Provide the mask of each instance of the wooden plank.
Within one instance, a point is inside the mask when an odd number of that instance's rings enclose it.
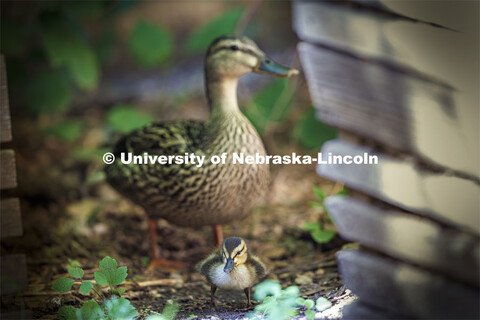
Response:
[[[7,142],[12,139],[11,130],[11,122],[9,108],[8,90],[7,85],[6,72],[4,56],[2,54],[0,57],[0,96],[1,94],[0,101],[0,142]]]
[[[24,235],[23,234],[20,206],[19,200],[18,198],[0,199],[0,222],[1,238],[20,236]]]
[[[411,317],[395,313],[390,312],[383,309],[377,308],[364,303],[361,301],[357,300],[343,309],[342,320],[347,320],[370,319],[368,320],[377,319],[381,320],[386,319],[393,319],[397,320],[402,319],[411,319]]]
[[[454,100],[455,90],[405,74],[390,68],[306,43],[300,43],[298,48],[313,102],[322,121],[395,148],[419,155],[424,160],[439,166],[467,174],[478,180],[480,176],[479,164],[475,150],[471,148],[459,124]]]
[[[464,89],[469,87],[467,80],[474,80],[477,71],[470,67],[479,59],[475,55],[478,49],[477,31],[474,24],[462,24],[467,28],[459,32],[445,28],[441,28],[425,23],[418,23],[409,18],[403,18],[397,15],[371,10],[361,10],[358,6],[327,2],[297,1],[294,5],[294,28],[300,38],[309,42],[330,46],[349,52],[354,52],[370,58],[377,59],[413,70],[454,86]],[[452,10],[458,11],[458,5],[451,1],[450,6]],[[464,8],[463,12],[468,14],[468,8]],[[455,70],[465,71],[458,74]],[[388,7],[392,2],[385,2]]]
[[[17,186],[16,166],[15,163],[15,155],[13,150],[0,150],[0,189],[5,189],[16,188]]]
[[[1,282],[1,295],[17,294],[26,290],[28,286],[27,274],[26,259],[25,255],[21,254],[17,254],[13,255],[9,255],[0,257],[1,273],[2,273]]]
[[[385,210],[378,207],[349,197],[333,196],[326,199],[326,206],[343,238],[352,241],[359,242],[364,245],[396,258],[410,262],[416,265],[441,272],[453,278],[477,286],[480,280],[480,263],[479,259],[480,245],[478,238],[455,230],[449,230],[429,220],[397,210]]]
[[[360,301],[393,312],[407,315],[411,318],[444,319],[478,319],[480,315],[478,305],[480,297],[479,290],[474,288],[457,283],[438,275],[404,263],[382,257],[360,250],[342,250],[337,255],[339,270],[346,286],[359,296]]]
[[[447,175],[438,174],[420,170],[412,160],[406,159],[399,160],[372,150],[366,147],[352,144],[341,140],[334,140],[323,144],[322,153],[324,160],[329,153],[335,156],[363,156],[365,152],[370,155],[377,155],[379,159],[378,165],[358,164],[319,164],[316,171],[325,178],[341,182],[353,189],[358,190],[396,206],[425,216],[441,222],[480,235],[480,205],[478,199],[480,192],[479,185],[469,180]]]

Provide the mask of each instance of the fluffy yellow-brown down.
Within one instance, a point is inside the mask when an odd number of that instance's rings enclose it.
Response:
[[[267,267],[261,262],[259,258],[247,252],[247,247],[245,241],[240,238],[230,238],[225,240],[222,248],[216,251],[196,266],[198,271],[205,276],[211,287],[211,304],[215,305],[214,295],[217,288],[229,290],[244,290],[248,301],[249,306],[251,302],[250,293],[250,288],[261,280],[267,274]]]

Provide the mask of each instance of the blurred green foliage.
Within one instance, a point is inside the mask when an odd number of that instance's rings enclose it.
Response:
[[[264,134],[268,124],[272,122],[280,122],[286,119],[291,108],[294,95],[290,80],[283,78],[276,78],[256,93],[250,103],[247,104],[245,111],[246,116],[253,124],[261,135]]]
[[[79,138],[82,134],[84,129],[84,125],[82,121],[78,120],[65,120],[48,126],[42,129],[42,134],[48,136],[52,136],[58,139],[63,141],[70,142],[75,140]]]
[[[313,192],[318,201],[309,201],[309,205],[312,207],[321,208],[323,211],[320,217],[319,221],[311,222],[306,222],[302,227],[303,230],[308,231],[313,239],[318,243],[327,243],[332,240],[336,233],[337,233],[336,229],[329,229],[325,227],[325,218],[332,220],[327,208],[324,203],[327,196],[324,190],[317,186],[313,186]],[[345,187],[335,195],[346,195],[348,191],[346,187]]]
[[[27,83],[25,90],[24,99],[26,109],[34,114],[50,113],[54,113],[68,109],[73,99],[73,88],[69,85],[67,74],[61,70],[55,70],[51,71],[45,71],[32,76]]]
[[[144,21],[138,21],[131,34],[129,40],[129,47],[132,54],[135,59],[141,66],[148,67],[154,66],[168,59],[172,54],[174,45],[170,34],[167,30],[156,25],[156,24]]]
[[[205,52],[212,41],[219,36],[226,34],[231,34],[233,33],[238,22],[244,13],[244,9],[241,7],[237,7],[223,13],[209,21],[202,26],[197,30],[190,34],[185,43],[185,50],[190,53],[201,53]]]
[[[103,68],[126,58],[143,68],[151,68],[162,65],[174,58],[174,53],[180,49],[175,47],[175,34],[160,24],[139,18],[133,21],[132,28],[125,34],[120,34],[116,24],[117,19],[130,12],[138,4],[139,0],[111,1],[40,1],[31,6],[28,22],[22,23],[2,11],[1,24],[1,41],[2,53],[6,54],[9,73],[9,88],[17,91],[28,114],[45,116],[40,133],[67,143],[75,141],[88,132],[83,124],[72,115],[68,116],[67,112],[79,96],[95,92],[99,84]],[[297,90],[292,79],[274,79],[255,92],[252,99],[245,106],[245,114],[264,138],[280,128],[288,135],[290,128],[296,143],[301,149],[318,151],[325,141],[335,138],[337,132],[316,120],[313,108],[295,105]],[[221,35],[234,33],[248,10],[243,6],[235,6],[217,14],[189,32],[183,42],[183,51],[188,56],[204,53],[212,40]],[[125,133],[143,126],[155,120],[152,116],[136,109],[134,105],[119,104],[109,108],[103,119],[107,125],[101,134],[108,136],[110,131]],[[102,142],[99,138],[96,146],[72,147],[71,154],[75,159],[87,161],[98,158],[106,149],[100,146]],[[258,21],[252,20],[242,26],[259,33],[263,30]],[[118,54],[120,46],[125,46],[126,55]],[[302,111],[298,118],[293,109]],[[177,105],[183,105],[185,101],[180,101]],[[297,121],[291,122],[292,117]]]
[[[114,131],[122,132],[125,133],[144,126],[152,122],[155,119],[151,116],[135,108],[134,106],[125,104],[119,104],[109,110],[106,117],[107,123],[111,126]]]
[[[318,121],[315,116],[315,110],[313,107],[309,107],[303,114],[296,126],[298,131],[297,140],[300,146],[308,150],[320,150],[321,147],[326,141],[334,139],[337,137],[337,131],[331,127],[328,126],[323,123]]]

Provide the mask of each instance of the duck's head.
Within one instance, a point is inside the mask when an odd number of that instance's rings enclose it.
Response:
[[[233,271],[235,267],[236,267],[245,263],[247,259],[248,254],[247,253],[247,247],[245,242],[243,239],[236,237],[226,239],[222,247],[223,255],[223,262],[225,263],[224,270],[225,273],[229,273]]]
[[[252,40],[244,36],[240,37],[234,36],[221,36],[212,42],[208,50],[206,58],[206,72],[208,77],[220,78],[237,78],[247,73],[252,72],[261,73],[279,77],[289,77],[298,74],[298,70],[284,66],[274,61],[270,58],[262,51],[258,47]]]

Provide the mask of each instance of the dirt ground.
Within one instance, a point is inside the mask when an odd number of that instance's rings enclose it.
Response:
[[[50,289],[56,278],[67,275],[67,258],[78,260],[85,271],[85,279],[93,279],[93,274],[98,268],[98,261],[108,254],[128,269],[125,297],[129,299],[138,310],[142,319],[152,312],[160,312],[167,302],[176,301],[179,305],[178,318],[241,318],[254,308],[246,308],[246,300],[242,292],[217,291],[217,309],[211,309],[209,297],[209,287],[193,266],[213,250],[212,233],[210,228],[197,229],[177,227],[159,220],[159,242],[164,258],[186,262],[189,270],[178,273],[168,273],[157,270],[148,271],[147,223],[142,210],[123,199],[105,183],[100,183],[86,196],[75,202],[48,199],[33,194],[23,199],[22,206],[24,226],[24,236],[19,239],[8,239],[2,242],[2,253],[23,252],[27,257],[29,284],[28,290],[21,296],[2,296],[2,309],[26,308],[37,319],[55,319],[58,309],[63,305],[81,306],[83,302],[93,298],[78,292],[78,283],[67,294],[59,294]],[[247,219],[223,227],[225,236],[241,236],[247,240],[250,251],[258,255],[271,268],[268,278],[278,280],[284,288],[291,285],[299,285],[302,297],[315,298],[336,292],[339,296],[342,291],[334,255],[345,242],[336,236],[329,244],[317,245],[301,227],[306,221],[315,221],[322,214],[321,209],[308,207],[308,200],[314,200],[312,185],[320,185],[327,193],[337,191],[342,187],[317,177],[314,166],[302,166],[273,167],[273,179],[268,202],[262,207],[255,209]]]

